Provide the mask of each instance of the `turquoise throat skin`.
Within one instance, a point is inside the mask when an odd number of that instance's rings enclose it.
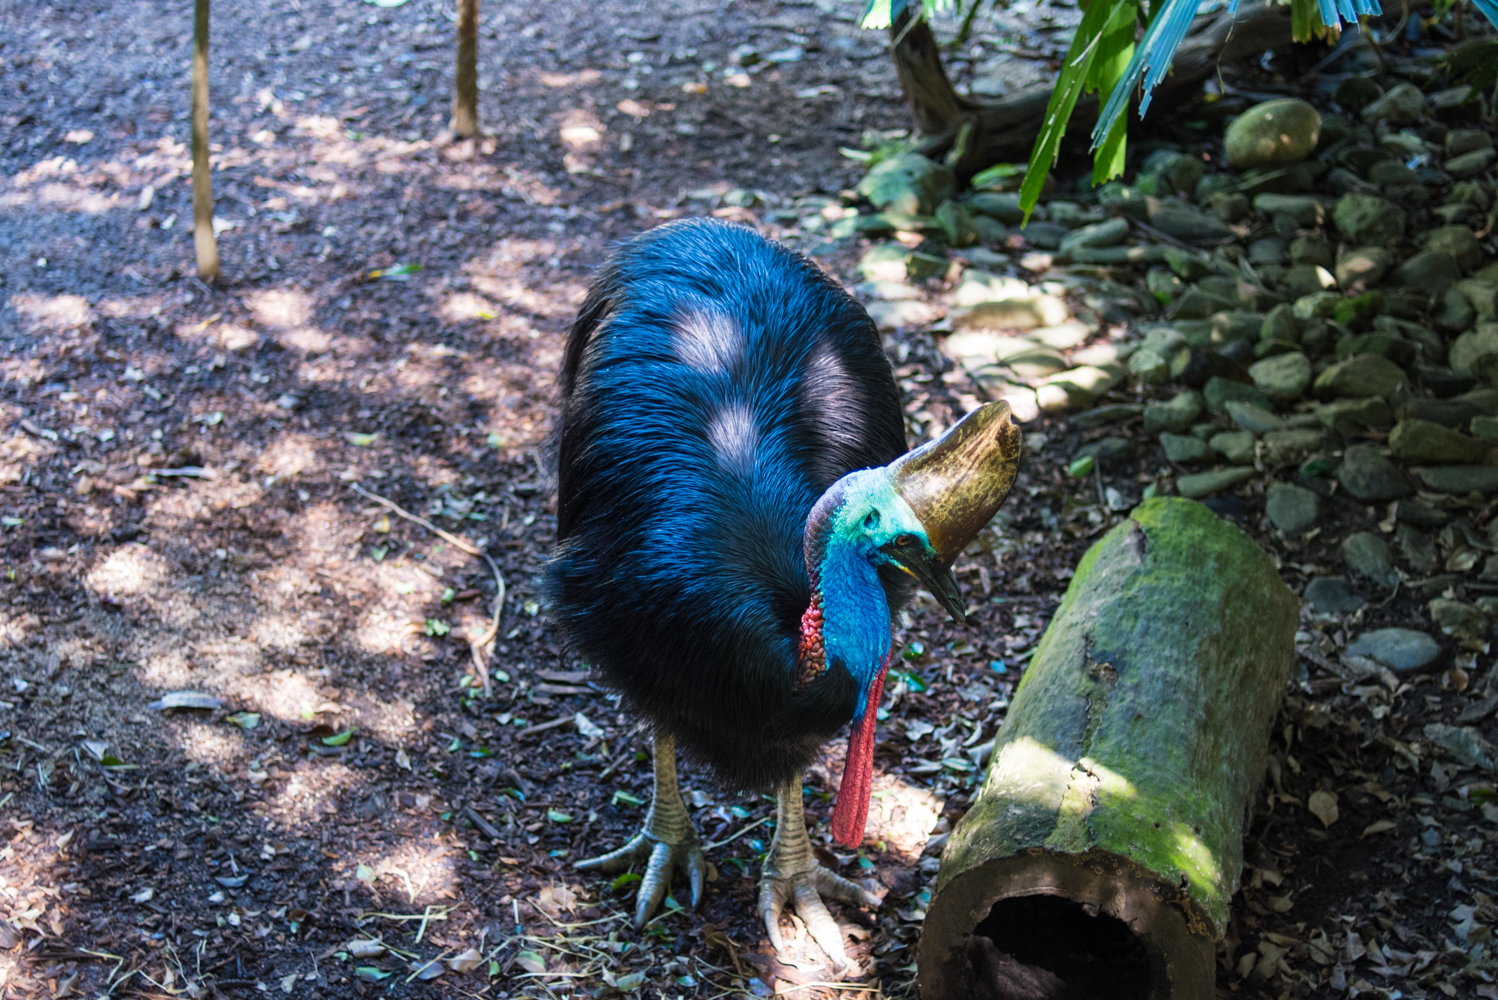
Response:
[[[891,645],[890,611],[887,595],[879,579],[878,566],[889,565],[904,569],[881,549],[902,536],[911,536],[923,545],[927,540],[925,529],[907,503],[895,492],[886,469],[865,469],[846,475],[827,492],[829,496],[841,495],[823,536],[825,548],[815,567],[814,581],[821,600],[823,644],[828,665],[839,661],[858,684],[858,721],[867,713],[869,688],[883,665]]]

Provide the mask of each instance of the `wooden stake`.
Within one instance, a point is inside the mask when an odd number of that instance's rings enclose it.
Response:
[[[478,135],[480,131],[478,108],[477,59],[479,0],[457,0],[458,16],[458,42],[456,60],[455,85],[451,130],[456,136],[469,137]]]
[[[192,121],[191,126],[193,171],[192,175],[194,238],[199,279],[215,282],[220,276],[220,266],[213,226],[213,197],[208,142],[209,104],[208,86],[209,0],[195,0],[194,41],[192,72]]]

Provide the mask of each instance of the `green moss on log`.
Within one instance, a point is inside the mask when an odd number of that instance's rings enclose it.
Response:
[[[1145,503],[1089,550],[1081,562],[1008,710],[987,774],[973,806],[954,831],[944,855],[925,936],[966,935],[997,898],[1020,893],[975,882],[1025,878],[1026,864],[1054,872],[1068,864],[1096,867],[1100,858],[1133,887],[1180,915],[1190,936],[1205,941],[1221,936],[1239,880],[1244,819],[1264,769],[1268,734],[1292,666],[1298,603],[1265,553],[1243,532],[1194,501],[1162,497]],[[966,941],[923,939],[921,954],[923,994],[929,962],[950,961]],[[1118,905],[1122,920],[1149,907]],[[959,910],[941,912],[944,893]]]

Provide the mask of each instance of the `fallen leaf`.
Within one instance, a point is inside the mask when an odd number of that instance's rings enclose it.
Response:
[[[521,951],[516,957],[516,964],[529,973],[536,974],[543,974],[546,970],[545,959],[534,951]]]
[[[1310,795],[1307,801],[1307,808],[1328,828],[1339,819],[1338,798],[1336,793],[1325,790],[1317,790]]]
[[[1395,828],[1396,824],[1389,820],[1379,820],[1368,825],[1363,831],[1359,839],[1375,834],[1385,832]]]
[[[483,957],[477,949],[470,948],[465,951],[445,960],[448,967],[454,972],[466,972],[471,971],[483,963]]]
[[[374,958],[384,954],[387,950],[382,941],[369,939],[355,939],[349,941],[345,947],[351,956],[358,959]]]

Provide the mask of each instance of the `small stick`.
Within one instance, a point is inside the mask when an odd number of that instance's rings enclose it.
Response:
[[[422,518],[407,511],[389,499],[366,490],[357,483],[351,483],[352,489],[360,495],[384,506],[401,517],[428,529],[446,541],[468,554],[481,557],[487,562],[495,578],[497,590],[491,625],[478,639],[470,639],[470,651],[486,700],[493,695],[489,671],[483,657],[482,648],[487,646],[497,638],[503,606],[506,596],[506,584],[499,567],[488,554],[464,538],[450,533]]]

